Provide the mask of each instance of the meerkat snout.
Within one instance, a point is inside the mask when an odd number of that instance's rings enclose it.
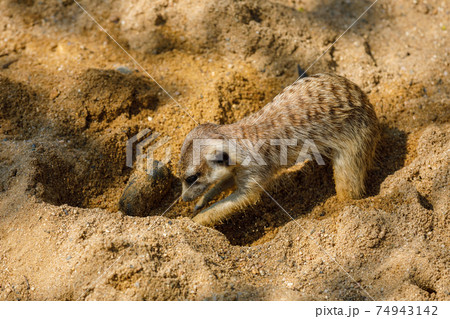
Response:
[[[314,153],[330,159],[333,167],[337,197],[341,200],[361,198],[365,191],[365,182],[368,170],[372,165],[376,146],[380,137],[378,121],[374,110],[367,97],[357,85],[341,76],[329,74],[318,74],[310,77],[298,79],[259,111],[235,123],[226,125],[206,124],[199,125],[187,135],[181,150],[180,171],[183,187],[183,200],[190,201],[200,198],[196,203],[195,210],[203,208],[216,196],[223,191],[235,186],[236,190],[232,194],[196,215],[193,220],[204,225],[213,225],[226,219],[233,213],[256,201],[280,169],[284,169],[308,158],[302,155],[304,144],[312,144]]]
[[[198,182],[200,175],[199,173],[195,173],[195,174],[187,176],[182,182],[183,191],[182,192],[182,197],[183,201],[188,202],[192,201],[199,197],[204,191],[206,188],[204,184],[200,183],[196,184],[198,185],[193,185]]]

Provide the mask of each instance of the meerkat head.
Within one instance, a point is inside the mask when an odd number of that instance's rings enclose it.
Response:
[[[194,200],[203,194],[209,187],[222,180],[229,177],[232,173],[232,154],[230,154],[227,140],[221,135],[216,132],[217,125],[213,124],[201,124],[192,130],[187,136],[181,149],[181,153],[179,165],[179,171],[182,182],[183,190],[182,200],[189,202]]]

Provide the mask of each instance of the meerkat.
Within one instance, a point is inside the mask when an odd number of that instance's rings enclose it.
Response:
[[[373,163],[376,145],[380,137],[378,121],[373,107],[364,93],[356,84],[341,76],[330,74],[319,74],[299,79],[286,88],[269,103],[257,112],[232,124],[220,125],[209,123],[199,125],[189,132],[182,146],[179,167],[183,191],[182,199],[187,202],[195,200],[200,197],[193,210],[198,211],[203,208],[215,197],[222,192],[235,186],[235,192],[198,213],[192,220],[206,226],[213,226],[228,218],[235,212],[255,202],[277,173],[282,169],[311,158],[310,154],[301,154],[306,141],[310,143],[312,151],[331,160],[337,196],[340,200],[361,198],[365,192],[365,182],[367,174]]]

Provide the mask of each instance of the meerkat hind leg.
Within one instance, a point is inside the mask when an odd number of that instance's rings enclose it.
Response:
[[[204,194],[196,204],[193,211],[197,211],[201,209],[208,204],[211,200],[222,192],[227,190],[235,185],[235,181],[233,176],[229,176],[231,177],[226,178],[219,182]]]
[[[337,195],[340,200],[351,199],[359,199],[364,196],[365,190],[365,185],[368,169],[370,168],[375,152],[368,147],[367,148],[351,149],[351,148],[339,151],[333,158],[333,169],[336,191]]]

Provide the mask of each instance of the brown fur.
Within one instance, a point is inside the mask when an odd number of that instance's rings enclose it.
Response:
[[[364,194],[367,171],[372,165],[376,145],[379,139],[379,128],[377,118],[373,108],[368,99],[358,86],[343,77],[330,74],[318,74],[298,80],[286,88],[261,110],[235,123],[227,125],[203,124],[193,129],[186,138],[181,151],[180,170],[183,181],[183,198],[188,201],[193,200],[203,194],[207,189],[212,188],[197,202],[196,209],[202,208],[216,195],[234,184],[238,188],[230,196],[218,202],[194,217],[194,220],[204,225],[213,225],[225,219],[233,213],[258,199],[263,187],[266,187],[276,173],[285,166],[280,164],[280,146],[269,144],[270,139],[295,139],[299,141],[298,146],[289,146],[287,154],[287,166],[294,165],[302,146],[302,141],[313,140],[321,155],[332,159],[337,196],[340,200],[361,198]],[[200,149],[200,163],[193,165],[193,140],[204,138],[226,141],[235,140],[237,145],[237,151],[224,147],[208,146]],[[249,154],[249,149],[259,141],[266,141],[258,151],[266,165],[260,165],[254,160],[248,165],[243,165],[245,159]],[[237,165],[216,162],[214,156],[223,154],[224,151]],[[199,174],[196,182],[190,187],[184,180],[192,174]]]

